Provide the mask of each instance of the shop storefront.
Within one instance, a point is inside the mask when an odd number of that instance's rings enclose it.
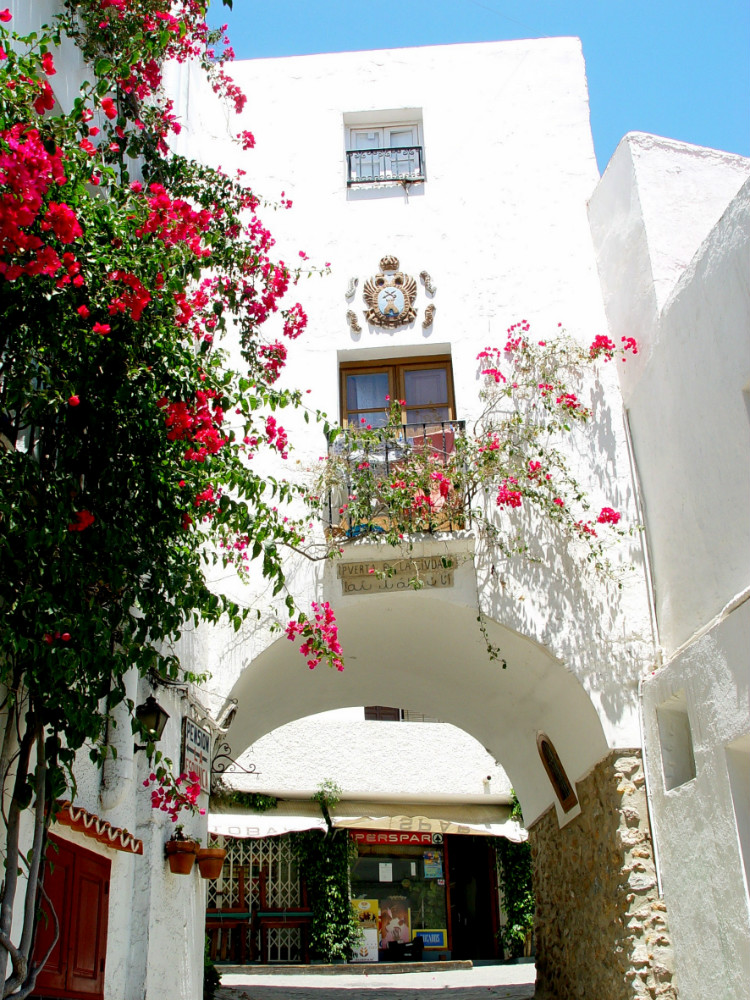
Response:
[[[494,958],[498,956],[497,935],[499,913],[494,855],[488,838],[479,836],[451,836],[433,832],[356,830],[349,833],[357,846],[357,855],[350,870],[352,903],[362,929],[362,941],[355,961],[441,960],[453,957],[470,958]]]
[[[345,831],[357,849],[350,866],[350,896],[363,935],[354,962],[502,958],[498,935],[500,913],[495,848],[498,836],[521,842],[526,834],[503,806],[489,812],[462,805],[460,815],[444,805],[436,815],[407,814],[403,808],[384,809],[376,820],[363,806],[339,806],[333,823],[342,837]],[[219,961],[277,963],[308,961],[311,913],[307,888],[298,873],[287,835],[295,830],[320,829],[322,834],[327,826],[315,804],[283,803],[265,814],[212,813],[209,830],[228,851],[221,878],[208,886],[207,926],[212,940],[212,956]]]

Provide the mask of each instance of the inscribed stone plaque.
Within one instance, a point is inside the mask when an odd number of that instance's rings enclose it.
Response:
[[[442,588],[454,586],[453,572],[454,573],[453,561],[439,556],[428,556],[389,562],[385,561],[344,563],[338,565],[338,575],[341,580],[343,595],[413,590],[410,581],[418,578],[422,586]]]

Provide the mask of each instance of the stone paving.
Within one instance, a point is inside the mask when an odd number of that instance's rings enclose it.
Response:
[[[312,972],[308,969],[285,973],[275,970],[272,975],[246,970],[222,973],[222,987],[217,991],[216,1000],[349,1000],[361,996],[369,1000],[534,1000],[535,966],[528,965],[487,965],[447,969],[429,968],[407,973],[386,974],[371,972],[352,974],[335,969],[335,974]]]

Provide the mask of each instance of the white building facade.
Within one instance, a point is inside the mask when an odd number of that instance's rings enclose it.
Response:
[[[594,505],[610,504],[645,531],[623,539],[611,550],[622,588],[581,571],[579,562],[546,546],[544,560],[508,559],[469,528],[415,538],[412,554],[427,569],[447,560],[452,572],[424,589],[347,588],[345,567],[361,583],[358,567],[398,559],[401,553],[366,537],[347,541],[340,560],[313,562],[290,556],[287,581],[300,606],[326,599],[335,608],[346,659],[345,672],[307,669],[295,645],[272,630],[275,601],[261,583],[222,576],[214,584],[260,614],[253,625],[193,633],[184,639],[185,666],[212,674],[209,690],[159,692],[170,715],[164,748],[179,757],[182,718],[200,715],[199,698],[225,723],[233,757],[258,764],[256,791],[306,798],[319,777],[337,779],[350,799],[428,806],[504,805],[511,785],[521,801],[535,859],[538,997],[710,997],[741,1000],[749,975],[750,710],[748,692],[750,537],[746,513],[750,489],[749,426],[748,161],[647,137],[627,137],[600,181],[594,158],[583,59],[577,39],[545,39],[255,61],[236,64],[234,76],[250,98],[245,114],[258,146],[245,154],[229,141],[226,117],[185,66],[170,82],[184,127],[179,149],[247,172],[263,195],[291,198],[295,207],[271,220],[282,258],[330,262],[331,276],[304,282],[300,293],[311,320],[304,340],[293,344],[285,377],[334,422],[355,409],[341,392],[347,373],[385,371],[395,388],[413,371],[440,371],[449,389],[449,420],[476,421],[481,411],[478,353],[488,345],[502,346],[508,325],[525,318],[542,340],[564,327],[584,346],[604,332],[638,339],[641,353],[623,366],[607,365],[586,392],[598,419],[568,456]],[[104,995],[108,1000],[197,998],[201,987],[205,890],[198,876],[170,877],[162,854],[169,830],[149,805],[141,759],[123,745],[115,771],[82,772],[77,806],[136,837],[143,854],[119,849],[57,823],[56,835],[112,864]],[[436,767],[427,777],[408,770],[425,724],[406,722],[397,782],[384,781],[378,766],[273,777],[261,758],[265,738],[280,755],[279,729],[327,711],[389,705],[434,719]],[[364,284],[390,268],[416,280],[415,319],[387,328],[367,321]],[[268,473],[310,480],[327,445],[318,425],[283,414],[294,448],[284,467],[268,462]],[[391,727],[341,718],[331,730],[342,753],[364,726],[376,726],[379,751]],[[480,612],[508,668],[491,659],[476,621]],[[448,743],[445,722],[477,742]]]

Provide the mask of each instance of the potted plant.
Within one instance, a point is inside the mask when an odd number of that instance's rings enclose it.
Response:
[[[170,871],[174,874],[190,874],[192,869],[199,846],[199,842],[184,835],[183,825],[179,824],[175,828],[172,838],[166,842],[165,847],[166,856],[170,867]]]
[[[216,879],[220,876],[225,858],[227,853],[226,849],[216,846],[214,847],[199,848],[197,852],[197,860],[201,877],[205,879]]]

